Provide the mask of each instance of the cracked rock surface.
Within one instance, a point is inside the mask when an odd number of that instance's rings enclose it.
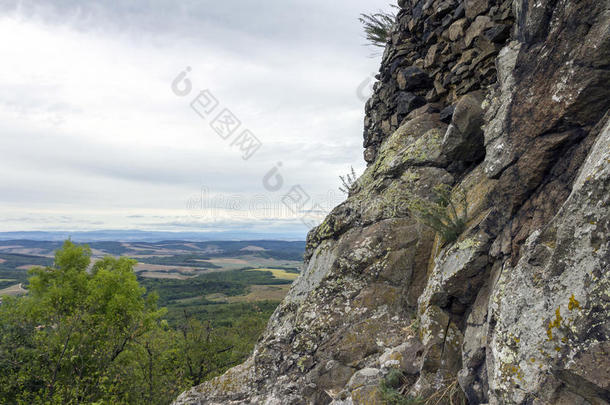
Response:
[[[375,93],[366,105],[364,144],[368,166],[344,202],[308,235],[304,270],[270,320],[266,330],[249,359],[225,374],[183,393],[174,404],[383,404],[378,385],[394,368],[404,373],[403,394],[436,404],[610,404],[609,308],[610,220],[610,0],[401,0],[395,28],[385,50]],[[438,184],[466,194],[466,224],[456,241],[445,241],[412,213],[412,201],[432,201]]]

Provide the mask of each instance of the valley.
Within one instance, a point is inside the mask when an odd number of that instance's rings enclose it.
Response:
[[[219,325],[230,324],[233,319],[251,315],[268,317],[287,292],[292,282],[299,275],[305,243],[300,241],[178,241],[170,240],[157,242],[123,242],[101,241],[87,243],[91,249],[92,264],[106,256],[127,257],[137,261],[134,269],[140,284],[146,288],[148,293],[155,293],[158,297],[158,305],[167,308],[166,318],[170,324],[177,324],[183,317],[193,317]],[[4,295],[16,296],[27,293],[28,269],[37,266],[52,266],[55,251],[61,247],[62,241],[9,240],[0,242],[0,297]]]

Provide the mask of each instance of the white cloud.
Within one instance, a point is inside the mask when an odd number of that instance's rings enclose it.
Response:
[[[0,70],[0,169],[4,175],[0,182],[0,202],[5,208],[0,214],[0,231],[19,230],[133,228],[175,229],[203,226],[201,221],[191,219],[185,209],[186,200],[205,186],[214,195],[240,195],[247,200],[263,193],[262,176],[279,161],[286,188],[266,197],[277,202],[292,184],[299,184],[311,195],[326,195],[338,187],[338,175],[348,171],[351,164],[362,171],[361,142],[363,103],[356,95],[356,88],[379,63],[367,57],[356,18],[359,12],[383,7],[386,2],[344,1],[267,2],[263,8],[255,1],[204,2],[200,3],[159,1],[110,7],[98,2],[20,2],[0,8],[0,51],[4,58]],[[263,141],[263,148],[247,162],[188,107],[197,90],[207,88]],[[244,219],[239,211],[227,209],[211,227],[250,226],[266,229],[274,223],[306,231],[297,218],[280,215]],[[179,98],[170,91],[171,80],[186,66],[190,66],[194,91],[190,97]]]

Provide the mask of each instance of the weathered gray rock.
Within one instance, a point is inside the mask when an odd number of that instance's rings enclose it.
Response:
[[[486,124],[484,134],[486,153],[484,165],[486,174],[493,178],[498,176],[507,166],[513,162],[515,158],[515,154],[511,146],[512,141],[510,140],[506,130],[509,110],[513,100],[513,95],[515,84],[515,78],[513,73],[521,47],[521,43],[514,41],[501,50],[496,62],[498,71],[498,82],[500,87],[489,95],[485,105],[487,109],[485,117]]]
[[[377,150],[384,139],[392,134],[401,122],[391,123],[397,111],[392,108],[400,91],[410,91],[430,102],[439,102],[446,105],[453,104],[463,95],[485,87],[494,83],[496,76],[494,57],[508,39],[513,23],[512,0],[426,1],[402,1],[403,11],[398,15],[397,28],[392,36],[392,45],[384,52],[378,85],[372,98],[367,104],[366,111],[369,118],[365,125],[364,135],[365,159],[369,164],[374,162]],[[430,80],[416,80],[414,85],[407,84],[407,78],[401,71],[406,66],[416,67],[425,73]],[[416,70],[418,77],[425,77]]]
[[[224,375],[181,394],[175,404],[381,404],[378,383],[393,367],[405,373],[403,392],[442,403],[545,405],[610,403],[608,319],[610,204],[610,70],[610,5],[608,1],[500,0],[401,0],[395,31],[385,51],[374,94],[366,104],[364,148],[368,166],[347,199],[308,235],[305,269],[269,321],[268,327],[249,359]],[[456,241],[444,241],[410,212],[412,200],[431,201],[434,187],[441,184],[464,190],[466,227]]]
[[[353,374],[346,386],[347,390],[353,390],[365,386],[375,386],[379,384],[382,375],[380,369],[370,368],[364,368]]]
[[[610,349],[608,314],[610,279],[610,245],[608,239],[610,231],[610,124],[609,120],[583,167],[568,199],[551,222],[531,235],[527,242],[521,259],[515,267],[506,265],[493,289],[490,301],[491,317],[494,326],[490,332],[488,371],[489,385],[494,397],[501,403],[522,403],[531,395],[536,395],[544,403],[559,403],[564,398],[580,397],[590,403],[601,403],[608,400],[610,380],[610,367],[607,357]]]
[[[412,66],[398,72],[397,76],[397,80],[400,90],[410,91],[431,88],[432,82],[429,76],[423,71],[417,67]]]
[[[487,254],[489,246],[489,241],[485,235],[472,235],[450,246],[447,250],[440,253],[435,260],[436,264],[428,278],[426,288],[419,298],[419,307],[424,308],[430,305],[434,305],[444,309],[453,304],[454,308],[449,308],[454,312],[463,313],[467,305],[471,304],[475,298],[475,294],[479,289],[487,274],[484,270],[488,265],[489,261]]]
[[[440,52],[438,44],[433,44],[428,50],[424,59],[424,67],[428,68],[436,65]]]
[[[393,368],[397,368],[407,374],[415,375],[421,370],[421,363],[424,346],[421,343],[418,338],[411,336],[406,338],[405,342],[398,346],[393,348],[389,348],[380,356],[379,361],[382,370],[389,370]]]
[[[465,30],[468,24],[468,20],[464,18],[456,21],[448,28],[447,32],[447,36],[450,41],[455,41],[463,37],[465,33]]]
[[[441,122],[449,124],[451,121],[453,114],[455,110],[455,105],[451,105],[446,107],[442,110],[441,111],[439,115],[439,118]]]
[[[442,150],[450,160],[455,161],[475,162],[482,158],[485,154],[483,131],[483,111],[481,107],[483,100],[483,93],[479,91],[462,96],[458,102],[453,113],[451,123],[444,136],[442,142]]]
[[[490,0],[466,0],[465,3],[466,16],[470,19],[473,19],[479,15],[487,11],[490,6]]]
[[[472,23],[468,28],[465,34],[464,42],[466,46],[470,46],[476,37],[481,36],[486,29],[494,27],[494,25],[490,17],[482,15],[479,15]]]
[[[399,116],[404,116],[410,112],[426,104],[426,102],[424,98],[413,93],[409,92],[402,92],[398,93],[396,102],[397,106],[396,111]]]
[[[462,365],[463,369],[458,373],[458,381],[466,396],[469,402],[474,404],[479,403],[486,403],[489,398],[488,392],[489,388],[487,377],[486,356],[487,338],[489,329],[488,318],[488,304],[490,293],[490,282],[488,278],[485,285],[480,289],[471,311],[466,321],[466,327],[464,337],[464,342],[462,348]],[[494,276],[498,271],[493,271]],[[491,281],[495,278],[491,276]]]

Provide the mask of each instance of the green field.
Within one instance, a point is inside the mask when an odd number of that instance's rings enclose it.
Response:
[[[252,289],[258,286],[287,286],[291,283],[290,279],[278,278],[270,271],[255,271],[251,269],[231,270],[200,275],[186,280],[172,279],[165,279],[139,278],[140,284],[147,288],[147,291],[156,293],[159,297],[159,305],[168,308],[167,318],[170,323],[175,323],[185,312],[193,315],[200,319],[209,320],[216,323],[221,321],[217,317],[220,312],[225,319],[232,319],[240,315],[243,311],[247,313],[253,311],[257,303],[265,302],[264,307],[271,312],[283,297],[277,294],[277,290],[269,290],[269,295],[259,293],[256,300],[248,299],[240,300],[235,297],[251,297]],[[244,304],[238,306],[232,305],[240,301]],[[288,273],[283,270],[277,271],[291,275],[296,273]],[[218,299],[222,296],[226,299]]]

